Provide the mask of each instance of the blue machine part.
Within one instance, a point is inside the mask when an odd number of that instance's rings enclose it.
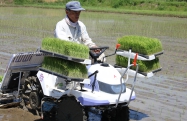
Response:
[[[52,108],[56,106],[56,104],[55,103],[46,101],[46,103],[45,101],[42,105],[42,110],[47,112],[51,111]]]
[[[132,96],[131,98],[131,102],[133,100],[135,100],[136,96]]]
[[[92,87],[94,84],[94,91],[100,92],[99,91],[99,84],[97,80],[95,81],[95,85],[94,82],[94,76],[90,77],[91,81],[90,84],[84,84],[84,88],[86,88],[92,90]]]
[[[78,98],[78,99],[82,105],[87,106],[91,106],[104,105],[109,105],[109,101],[107,100],[95,100],[87,98],[79,97]]]

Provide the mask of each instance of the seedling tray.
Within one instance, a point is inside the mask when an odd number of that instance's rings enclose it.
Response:
[[[43,68],[39,68],[39,70],[43,71],[50,74],[60,77],[68,81],[82,82],[84,79],[82,78],[76,78],[67,76],[60,74],[57,73]]]
[[[91,60],[89,59],[82,59],[69,56],[65,55],[63,55],[52,52],[44,50],[41,50],[39,51],[47,55],[48,56],[60,58],[66,60],[72,61],[84,64],[91,64]]]

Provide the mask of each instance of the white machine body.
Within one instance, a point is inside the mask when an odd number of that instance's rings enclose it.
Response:
[[[61,96],[66,95],[70,95],[75,96],[82,105],[87,106],[105,105],[116,104],[122,87],[122,93],[118,103],[121,103],[128,102],[130,97],[131,91],[130,89],[126,88],[123,78],[122,79],[122,86],[120,83],[121,76],[119,72],[112,66],[108,64],[107,65],[109,66],[103,66],[100,64],[96,64],[92,65],[88,65],[87,67],[88,71],[88,76],[96,71],[98,71],[96,78],[96,81],[95,79],[95,75],[92,76],[88,79],[84,79],[82,83],[84,84],[83,91],[79,90],[77,90],[74,88],[77,84],[77,82],[73,82],[73,84],[71,88],[66,90],[66,83],[64,79],[60,77],[41,71],[38,72],[37,75],[38,78],[42,87],[44,95],[53,97],[59,99]],[[130,101],[135,99],[135,92],[133,91]],[[94,85],[94,79],[95,83]]]

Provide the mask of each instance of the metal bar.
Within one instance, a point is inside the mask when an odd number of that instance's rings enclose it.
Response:
[[[131,89],[131,93],[129,99],[129,100],[126,105],[128,106],[131,100],[132,95],[134,88],[135,84],[138,71],[139,66],[138,65],[137,63],[136,65],[136,71],[134,79],[134,82]]]
[[[19,79],[18,88],[18,92],[16,98],[18,98],[20,89],[20,85],[21,79],[21,74],[22,72],[20,70]]]
[[[160,55],[164,53],[164,51],[154,54],[155,56],[155,57]]]
[[[158,69],[153,71],[153,73],[155,73],[162,70],[162,67]]]
[[[122,90],[122,79],[123,77],[131,66],[133,65],[131,64],[132,65],[128,66],[122,75],[120,79],[121,89],[120,93],[118,97],[118,99],[116,103],[116,107],[117,107],[121,96]],[[125,86],[125,88],[126,88],[126,87]]]
[[[150,59],[150,55],[148,55],[140,54],[139,52],[138,56],[145,57],[143,58]],[[157,53],[151,54],[152,55],[156,56],[155,57],[160,55],[164,53],[164,51],[162,51]],[[120,50],[118,49],[119,52],[123,52],[125,50]],[[134,53],[134,52],[133,51],[133,53]]]

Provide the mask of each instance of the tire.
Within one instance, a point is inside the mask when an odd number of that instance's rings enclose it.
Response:
[[[129,107],[127,106],[119,108],[118,108],[116,112],[116,121],[129,121]]]
[[[24,84],[23,86],[22,84],[23,88],[23,93],[25,94],[26,89],[27,90],[31,90],[26,86],[30,85],[28,86],[35,87],[37,92],[40,94],[40,93],[43,94],[42,88],[38,79],[36,76],[29,76],[29,77],[25,79]]]
[[[56,105],[58,106],[57,109],[56,120],[59,121],[87,121],[87,118],[83,109],[80,104],[81,103],[79,103],[74,99],[76,98],[72,98],[69,97],[62,99],[61,102],[60,102]]]
[[[39,109],[41,102],[41,100],[37,92],[31,92],[29,96],[29,101],[31,108],[35,110]]]
[[[35,76],[29,76],[29,77],[25,79],[24,83],[22,92],[21,93],[23,97],[24,95],[28,97],[29,98],[29,102],[32,109],[36,110],[40,109],[41,100],[43,96],[43,92],[39,81],[37,77]],[[30,89],[28,88],[28,85],[33,88]],[[28,93],[28,92],[26,93],[27,90],[31,91]],[[35,90],[32,90],[33,89]]]
[[[106,110],[102,113],[102,117],[101,121],[129,121],[129,109],[126,105],[125,107],[119,107],[116,109],[111,111],[110,109],[110,111]]]

